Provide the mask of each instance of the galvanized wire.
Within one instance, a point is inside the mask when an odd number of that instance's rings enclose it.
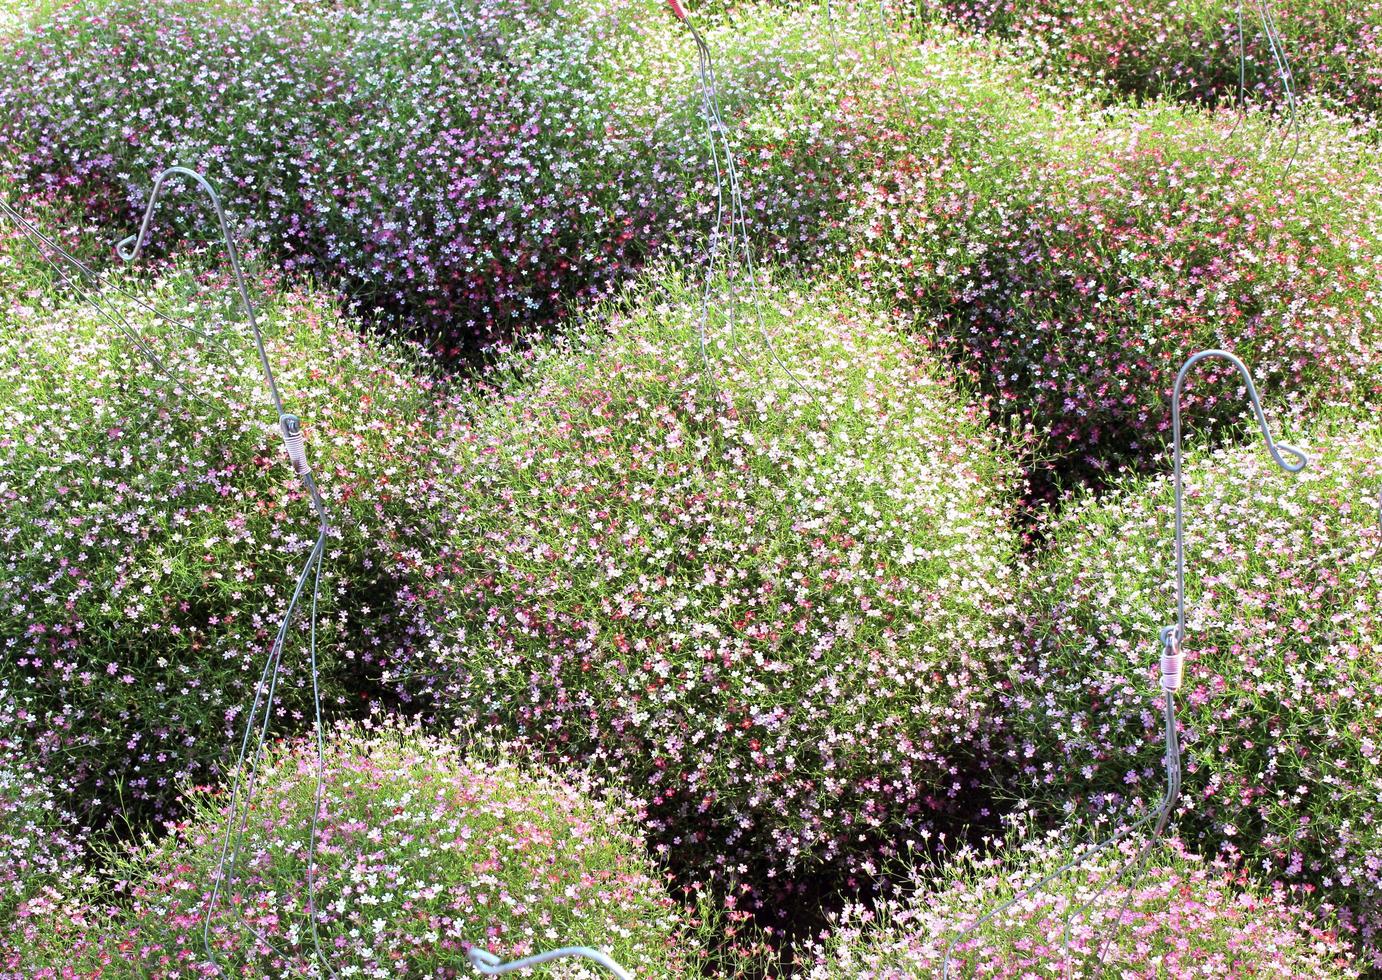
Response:
[[[608,954],[593,948],[579,946],[561,948],[506,962],[494,954],[473,946],[467,953],[468,961],[484,976],[499,976],[527,969],[563,958],[582,958],[602,966],[619,980],[633,980],[633,976],[612,959]]]
[[[1301,147],[1302,136],[1295,76],[1274,12],[1266,0],[1257,0],[1258,18],[1286,98],[1290,129],[1294,138],[1293,150],[1283,174],[1283,181],[1293,168]],[[1236,11],[1239,70],[1237,100],[1239,116],[1229,134],[1230,139],[1246,117],[1246,50],[1243,0],[1237,0]]]
[[[1180,407],[1186,377],[1199,362],[1213,358],[1228,360],[1241,375],[1264,442],[1273,461],[1286,473],[1298,474],[1309,462],[1303,451],[1273,438],[1257,391],[1248,368],[1234,354],[1220,350],[1205,350],[1188,357],[1178,372],[1173,389],[1172,413],[1175,573],[1177,623],[1160,630],[1164,740],[1165,792],[1158,806],[1105,841],[1048,874],[966,927],[948,942],[942,961],[942,979],[948,980],[955,948],[987,922],[1043,889],[1047,885],[1151,824],[1153,828],[1133,857],[1118,867],[1089,900],[1065,911],[1062,933],[1062,954],[1067,977],[1073,965],[1069,953],[1072,919],[1090,909],[1113,885],[1131,874],[1109,934],[1098,945],[1094,964],[1099,967],[1121,929],[1121,921],[1153,849],[1164,833],[1182,789],[1182,761],[1177,724],[1175,696],[1181,685],[1183,666],[1182,646],[1186,635],[1183,458],[1183,438]],[[1288,463],[1283,452],[1296,460]]]
[[[313,698],[317,772],[307,858],[307,908],[316,959],[334,979],[337,975],[322,951],[318,933],[316,901],[316,858],[317,832],[325,775],[323,728],[316,645],[317,607],[324,550],[332,525],[306,456],[300,420],[285,411],[245,279],[230,221],[215,188],[199,173],[177,165],[160,173],[153,184],[139,232],[117,244],[116,252],[126,264],[136,261],[145,247],[155,210],[169,178],[190,179],[207,197],[215,213],[244,314],[292,466],[307,490],[319,524],[317,540],[299,575],[254,693],[235,767],[230,800],[216,873],[202,928],[202,945],[214,968],[223,975],[224,970],[211,944],[212,925],[222,893],[233,890],[238,863],[244,846],[255,781],[263,756],[287,634],[310,576],[313,582],[308,651]],[[251,741],[262,705],[262,711],[241,812],[241,788]],[[275,948],[262,931],[250,925],[249,930],[269,949]]]
[[[774,362],[799,390],[814,400],[814,396],[782,359],[766,328],[758,288],[758,271],[755,263],[741,181],[720,99],[719,85],[710,49],[686,6],[686,0],[668,0],[669,7],[676,18],[688,27],[697,51],[697,68],[702,108],[716,181],[716,208],[715,221],[708,240],[701,310],[697,328],[703,363],[713,390],[714,374],[706,341],[711,296],[714,288],[721,233],[725,220],[725,195],[729,196],[729,248],[725,266],[725,277],[729,295],[726,316],[732,348],[738,305],[737,278],[747,279],[747,290],[759,336]]]
[[[109,293],[120,296],[142,310],[197,339],[198,343],[217,347],[224,355],[229,350],[215,338],[187,322],[171,316],[146,301],[140,296],[124,289],[110,278],[88,266],[1,198],[0,213],[9,219],[29,238],[45,265],[78,300],[89,306],[104,320],[124,336],[129,343],[145,357],[160,375],[174,385],[175,393],[201,405],[210,405],[204,398],[186,386],[164,359],[149,346],[120,311],[104,304],[98,296]],[[83,285],[84,281],[94,283],[100,291],[88,291]]]

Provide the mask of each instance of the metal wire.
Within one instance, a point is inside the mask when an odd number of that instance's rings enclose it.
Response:
[[[1286,95],[1290,121],[1290,128],[1294,135],[1294,147],[1283,176],[1290,173],[1300,150],[1301,135],[1294,73],[1285,50],[1284,42],[1280,35],[1274,12],[1266,0],[1258,0],[1259,13]]]
[[[602,966],[620,980],[633,980],[633,976],[606,954],[590,947],[572,946],[541,953],[506,963],[493,953],[473,946],[467,953],[468,961],[484,976],[498,976],[515,972],[564,958],[582,958]]]
[[[747,210],[744,204],[741,181],[720,100],[719,86],[710,49],[686,7],[686,0],[668,0],[669,7],[676,18],[687,26],[697,50],[697,63],[702,109],[716,177],[716,218],[708,242],[701,311],[697,326],[700,348],[708,379],[714,388],[714,372],[710,361],[706,340],[711,295],[713,291],[721,231],[725,218],[725,192],[729,194],[729,250],[725,267],[729,298],[726,314],[732,348],[738,306],[737,277],[745,278],[759,336],[773,360],[796,387],[814,401],[814,396],[782,359],[767,332],[758,291],[758,275],[748,228]]]
[[[126,264],[136,261],[144,248],[158,202],[169,177],[190,179],[204,192],[214,210],[245,318],[248,324],[290,461],[308,492],[319,524],[317,541],[302,568],[255,690],[236,762],[230,802],[217,869],[202,928],[202,945],[214,969],[224,976],[224,970],[211,944],[211,927],[223,891],[231,891],[246,834],[255,781],[263,756],[287,633],[300,603],[309,575],[313,581],[309,643],[309,663],[313,695],[318,766],[307,858],[307,905],[315,957],[332,977],[338,976],[322,952],[317,925],[315,875],[317,828],[323,790],[325,764],[316,644],[316,616],[322,559],[331,527],[326,507],[307,461],[299,418],[285,411],[247,287],[229,218],[214,187],[201,174],[184,167],[171,167],[156,176],[138,234],[116,244],[116,252]],[[254,757],[241,811],[241,790],[249,748],[262,705],[263,713],[255,740]],[[261,931],[250,924],[249,930],[271,950],[275,947]]]
[[[1232,353],[1220,350],[1205,350],[1192,355],[1183,365],[1178,373],[1173,391],[1172,411],[1174,466],[1175,545],[1177,608],[1176,624],[1161,629],[1160,638],[1164,650],[1161,659],[1162,685],[1166,695],[1171,728],[1168,729],[1168,764],[1172,748],[1176,749],[1176,785],[1179,789],[1179,749],[1170,741],[1174,736],[1174,694],[1181,687],[1183,672],[1182,646],[1186,635],[1184,527],[1183,448],[1180,408],[1184,382],[1190,371],[1202,361],[1214,358],[1227,360],[1243,378],[1248,399],[1255,414],[1264,443],[1277,467],[1290,474],[1300,473],[1310,461],[1304,452],[1286,443],[1277,443],[1273,438],[1250,372],[1244,363]],[[1153,842],[1158,838],[1165,825],[1169,809],[1163,813],[1153,834],[1136,860],[1137,869],[1114,919],[1112,931],[1100,947],[1095,963],[1102,963],[1104,952],[1121,929],[1122,919]],[[1295,462],[1287,462],[1282,455],[1282,451],[1294,457]]]
[[[186,386],[164,360],[138,334],[122,313],[103,304],[96,294],[83,289],[82,281],[90,281],[99,286],[101,292],[115,293],[156,317],[196,337],[200,343],[216,346],[225,354],[229,351],[214,338],[188,323],[167,314],[147,302],[141,297],[122,288],[108,277],[88,267],[1,198],[0,213],[11,220],[31,241],[45,264],[81,302],[92,307],[99,316],[112,326],[154,366],[158,373],[175,386],[176,393],[201,405],[211,404]],[[77,279],[69,269],[75,270]]]
[[[1046,885],[1154,822],[1152,830],[1131,860],[1123,863],[1089,900],[1065,912],[1062,934],[1062,953],[1067,977],[1073,967],[1069,952],[1072,920],[1092,907],[1117,882],[1132,873],[1109,933],[1097,947],[1095,965],[1102,965],[1105,954],[1121,930],[1122,919],[1155,844],[1163,836],[1182,787],[1182,762],[1176,718],[1175,693],[1181,686],[1183,667],[1182,645],[1186,636],[1183,459],[1183,441],[1180,406],[1185,379],[1193,368],[1202,361],[1213,358],[1229,360],[1242,377],[1264,441],[1272,460],[1286,473],[1297,474],[1309,464],[1306,454],[1293,446],[1273,440],[1252,376],[1242,361],[1230,352],[1215,349],[1198,352],[1185,361],[1177,375],[1173,390],[1172,413],[1174,468],[1173,483],[1175,519],[1176,623],[1160,630],[1164,730],[1166,790],[1158,806],[1108,839],[1060,867],[976,920],[948,942],[942,961],[942,979],[948,980],[954,949],[984,924],[1041,890]],[[1295,457],[1295,462],[1287,462],[1282,453]],[[1382,498],[1379,498],[1380,522],[1382,518]]]
[[[462,38],[468,41],[470,37],[469,33],[464,24],[454,0],[448,0],[453,16],[455,26],[462,36]]]
[[[1302,139],[1295,77],[1274,12],[1266,0],[1257,0],[1259,20],[1285,94],[1289,116],[1289,128],[1294,137],[1293,150],[1282,176],[1284,180],[1293,168],[1300,151]],[[1229,139],[1233,136],[1246,118],[1246,56],[1243,0],[1237,0],[1236,9],[1239,74],[1237,100],[1239,116],[1229,133]]]
[[[885,53],[896,96],[900,108],[905,107],[907,101],[903,90],[895,52],[895,34],[884,0],[876,0],[875,7],[878,22],[879,38]]]

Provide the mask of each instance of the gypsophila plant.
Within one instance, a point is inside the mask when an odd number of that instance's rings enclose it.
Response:
[[[1008,564],[1017,542],[1008,524],[1016,490],[1011,455],[929,361],[917,356],[885,316],[843,293],[764,284],[759,319],[742,283],[736,324],[726,323],[727,297],[719,291],[708,320],[709,374],[698,341],[699,287],[664,269],[623,300],[584,319],[571,341],[538,346],[492,373],[491,403],[450,446],[450,496],[435,541],[407,559],[417,610],[416,660],[396,672],[405,689],[430,695],[437,710],[475,718],[554,756],[586,757],[616,774],[647,801],[661,847],[674,863],[767,881],[832,866],[865,870],[938,815],[968,806],[983,769],[992,681],[1011,649],[1000,636],[1012,602]]]
[[[1225,346],[1249,360],[1265,390],[1300,407],[1367,396],[1374,391],[1382,253],[1372,152],[1338,123],[1320,123],[1289,174],[1285,156],[1261,151],[1267,127],[1257,116],[1237,127],[1229,114],[1207,116],[1163,104],[1099,111],[1035,104],[1030,112],[1015,113],[1011,96],[981,114],[942,118],[916,141],[916,154],[863,187],[856,224],[861,239],[855,269],[867,284],[919,318],[924,342],[935,342],[973,376],[1006,412],[1018,411],[1044,436],[1049,459],[1041,467],[1060,480],[1098,478],[1121,465],[1141,463],[1163,446],[1169,426],[1169,392],[1180,361],[1198,349]],[[1234,417],[1240,404],[1199,392],[1216,381],[1211,369],[1186,389],[1198,423]]]
[[[670,898],[633,828],[633,813],[618,796],[496,757],[469,756],[454,743],[387,721],[374,729],[338,728],[329,737],[314,870],[317,937],[336,976],[408,978],[467,975],[466,949],[476,945],[509,959],[569,944],[602,948],[641,978],[693,976],[696,956],[683,913]],[[57,921],[26,941],[32,975],[49,976],[54,962],[94,963],[123,950],[128,969],[155,980],[204,976],[210,969],[201,936],[220,855],[227,800],[223,794],[197,791],[188,799],[187,816],[165,840],[133,850],[113,862],[111,874],[121,881],[117,906],[91,931]],[[307,740],[276,745],[265,756],[255,781],[260,794],[242,849],[240,872],[222,891],[212,922],[211,942],[222,968],[240,976],[305,976],[318,971],[309,921],[306,854],[316,795],[316,745]],[[603,971],[589,963],[568,959],[542,969],[546,976],[595,980]]]
[[[1186,472],[1187,662],[1179,704],[1186,773],[1177,826],[1186,842],[1200,851],[1240,858],[1248,871],[1263,880],[1284,882],[1338,906],[1343,924],[1377,964],[1382,905],[1382,710],[1373,694],[1382,682],[1376,595],[1379,586],[1378,471],[1382,433],[1376,425],[1336,422],[1291,441],[1309,448],[1313,463],[1297,477],[1283,477],[1256,445],[1197,457]],[[1064,808],[1118,810],[1155,801],[1160,790],[1162,739],[1156,680],[1159,629],[1175,620],[1170,480],[1123,481],[1108,498],[1083,500],[1049,526],[1050,552],[1028,584],[1030,652],[1011,693],[1004,696],[1021,790]]]
[[[83,835],[69,814],[62,809],[50,779],[34,763],[34,751],[27,738],[27,707],[0,683],[0,931],[8,932],[21,927],[18,923],[40,909],[62,901],[63,893],[80,886]],[[0,969],[8,969],[5,945],[0,942]]]
[[[35,35],[0,42],[0,152],[6,177],[25,189],[56,188],[94,213],[127,219],[140,211],[154,173],[174,163],[198,169],[221,188],[247,239],[263,242],[288,268],[308,267],[337,275],[362,299],[421,326],[447,349],[465,347],[556,314],[557,302],[598,290],[654,240],[671,203],[657,188],[640,132],[622,133],[608,103],[591,85],[593,48],[605,25],[582,5],[500,0],[469,6],[459,24],[449,4],[401,0],[372,4],[129,2],[59,10]],[[186,230],[210,228],[203,201],[190,197],[162,208]]]
[[[772,2],[741,5],[729,17],[695,6],[693,16],[713,58],[719,104],[729,131],[723,134],[733,150],[748,219],[747,231],[764,260],[816,266],[844,250],[838,230],[850,204],[855,183],[895,153],[903,113],[889,63],[879,56],[883,35],[870,7],[843,4],[828,18],[823,9],[807,3],[787,10]],[[687,230],[704,233],[714,226],[720,203],[695,67],[695,50],[688,30],[659,16],[636,16],[630,8],[628,31],[608,47],[607,82],[630,127],[653,131],[663,165],[682,176],[676,190]],[[956,44],[926,44],[920,61],[929,75],[956,70],[968,49]],[[731,235],[728,178],[725,173],[722,232]],[[898,25],[888,37],[899,46],[909,42]]]
[[[30,738],[40,739],[45,763],[72,783],[79,815],[104,823],[119,802],[125,819],[162,813],[180,779],[208,780],[243,726],[242,712],[258,679],[300,566],[315,541],[316,524],[304,491],[288,464],[246,324],[215,297],[231,295],[225,281],[202,285],[188,272],[123,296],[110,289],[98,294],[165,362],[175,377],[163,378],[125,337],[84,303],[41,296],[7,307],[0,342],[0,635],[0,677],[28,702]],[[431,385],[413,372],[413,359],[363,340],[322,295],[291,291],[278,295],[261,313],[269,349],[285,399],[304,421],[310,454],[334,521],[322,577],[318,636],[329,703],[339,708],[372,692],[367,683],[389,652],[387,557],[410,507],[425,504],[418,485],[409,485]],[[297,724],[309,704],[305,614],[290,633],[274,716],[277,726]],[[200,335],[169,325],[153,311],[188,320]]]
[[[1073,2],[1028,1],[1021,12],[1000,25],[1012,35],[1014,45],[1044,69],[1136,96],[1169,96],[1220,105],[1237,100],[1241,83],[1246,98],[1283,104],[1286,93],[1283,70],[1263,28],[1261,10],[1266,10],[1277,33],[1293,90],[1345,110],[1371,115],[1382,107],[1382,4],[1369,0],[1339,3],[1328,0],[1273,0],[1264,4],[1244,0],[1240,58],[1239,5],[1231,0],[1157,0],[1151,3],[1133,3],[1126,0],[1081,0]]]
[[[36,35],[0,41],[0,175],[28,194],[52,194],[80,204],[93,217],[127,222],[141,212],[155,172],[174,163],[198,169],[221,188],[245,238],[262,244],[283,266],[329,273],[372,311],[416,328],[452,355],[551,322],[576,300],[604,295],[658,252],[695,253],[716,221],[716,178],[690,34],[660,0],[611,0],[603,4],[493,0],[463,5],[417,0],[325,5],[276,0],[247,4],[114,0],[96,7],[73,5],[56,12]],[[836,232],[861,175],[895,154],[905,122],[889,50],[915,46],[899,19],[885,30],[867,6],[840,12],[828,31],[818,11],[765,5],[698,19],[713,53],[729,143],[738,163],[751,234],[766,258],[815,263],[843,248]],[[154,246],[211,226],[203,201],[190,196],[165,200]],[[950,39],[925,45],[918,70],[928,77],[961,72],[967,52],[982,60],[981,45]]]
[[[1183,978],[1305,977],[1352,978],[1362,975],[1330,923],[1301,910],[1284,889],[1257,889],[1226,865],[1197,858],[1173,840],[1158,845],[1143,877],[1116,879],[1122,864],[1136,857],[1139,838],[1124,842],[1022,897],[1023,893],[1089,846],[1072,847],[1077,832],[1067,829],[1044,835],[1009,835],[987,854],[966,848],[952,854],[944,867],[917,881],[910,898],[845,909],[826,938],[802,948],[800,975],[811,980],[844,980],[864,976],[887,980],[918,980],[940,976],[947,946],[955,939],[949,976],[1006,978],[1069,977],[1084,980],[1115,976],[1132,980],[1179,980]],[[1013,899],[1018,903],[963,935],[984,913]],[[1070,923],[1068,947],[1063,939]]]

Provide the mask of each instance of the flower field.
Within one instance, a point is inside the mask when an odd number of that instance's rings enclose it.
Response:
[[[516,976],[682,978],[1382,977],[1382,150],[1382,6],[1278,1],[1239,5],[1200,2],[780,0],[45,0],[0,8],[0,978],[291,978]],[[1249,365],[1263,413],[1227,360],[1206,360],[1183,380],[1184,459],[1171,443],[1177,371],[1203,349],[1230,351]],[[231,266],[207,191],[178,176],[151,202],[155,177],[174,165],[204,175],[227,212],[246,275]],[[1263,434],[1309,453],[1299,473],[1274,463]]]

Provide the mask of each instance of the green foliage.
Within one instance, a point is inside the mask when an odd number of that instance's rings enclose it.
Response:
[[[761,286],[754,306],[744,281],[732,315],[721,283],[705,322],[706,358],[700,353],[701,291],[673,271],[660,271],[625,299],[585,320],[568,340],[537,346],[493,374],[490,401],[451,445],[444,520],[411,569],[418,612],[414,661],[398,669],[406,688],[431,695],[438,711],[480,718],[553,754],[593,759],[642,792],[675,862],[759,875],[859,864],[946,812],[967,806],[983,768],[993,680],[1010,653],[996,628],[1010,612],[1015,472],[984,419],[879,312],[846,293],[788,283]]]
[[[0,345],[0,533],[6,555],[0,580],[0,629],[8,643],[0,677],[31,704],[31,736],[75,787],[81,814],[104,822],[118,800],[133,808],[123,814],[159,812],[172,798],[178,778],[210,779],[234,739],[301,565],[316,538],[316,523],[299,480],[289,469],[246,324],[207,297],[191,272],[124,294],[108,288],[97,297],[169,369],[170,380],[92,306],[37,291],[6,310]],[[311,455],[335,523],[321,580],[319,644],[329,705],[358,700],[388,647],[387,600],[393,588],[374,561],[406,522],[413,500],[397,488],[416,468],[412,449],[431,395],[410,359],[360,339],[320,295],[290,291],[276,295],[262,310],[266,339],[285,399],[304,421]],[[275,714],[279,724],[294,724],[310,704],[304,616],[289,634]],[[189,321],[191,333],[155,314]],[[221,281],[211,287],[222,297],[232,293]]]
[[[1125,862],[1136,859],[1144,842],[1135,836],[1065,871],[1060,868],[1089,849],[1070,843],[1076,828],[1039,837],[1010,833],[988,854],[960,848],[933,876],[918,880],[911,898],[846,909],[827,940],[804,949],[802,975],[810,980],[844,980],[865,975],[904,980],[938,977],[951,942],[950,977],[1024,978],[1054,974],[1087,980],[1111,976],[1155,980],[1211,976],[1356,978],[1361,974],[1329,921],[1317,921],[1282,891],[1257,888],[1225,867],[1193,856],[1175,841],[1157,843],[1148,853],[1145,872],[1117,877]]]
[[[1255,874],[1303,886],[1340,909],[1343,923],[1375,955],[1382,904],[1382,822],[1382,711],[1367,693],[1382,687],[1377,595],[1380,586],[1377,463],[1382,456],[1382,432],[1375,423],[1324,423],[1294,442],[1312,452],[1312,464],[1297,477],[1285,476],[1255,444],[1197,457],[1186,470],[1187,657],[1185,686],[1178,697],[1187,772],[1178,825],[1186,841],[1203,850],[1241,857]],[[1088,499],[1071,508],[1048,527],[1050,550],[1028,585],[1030,655],[1014,686],[1007,711],[1023,791],[1068,809],[1089,805],[1105,809],[1152,801],[1159,790],[1162,740],[1155,680],[1159,630],[1175,620],[1171,481],[1126,481],[1105,499]]]
[[[465,951],[474,944],[509,959],[570,944],[601,948],[641,976],[690,977],[696,957],[684,915],[670,899],[643,851],[629,812],[617,798],[498,757],[467,756],[453,743],[390,723],[374,730],[338,728],[327,741],[312,885],[308,887],[307,854],[317,807],[317,747],[309,740],[271,747],[256,770],[256,818],[250,821],[234,881],[223,882],[214,914],[209,903],[221,860],[227,797],[198,791],[187,800],[187,817],[167,839],[114,856],[110,873],[123,883],[119,894],[99,900],[86,929],[58,915],[36,921],[22,944],[31,969],[58,962],[94,964],[119,949],[137,974],[160,980],[210,968],[201,937],[209,914],[211,946],[222,969],[254,976],[309,974],[316,958],[308,895],[314,896],[316,940],[336,973],[418,977],[470,972]],[[594,978],[599,969],[572,959],[546,969],[556,978]]]

